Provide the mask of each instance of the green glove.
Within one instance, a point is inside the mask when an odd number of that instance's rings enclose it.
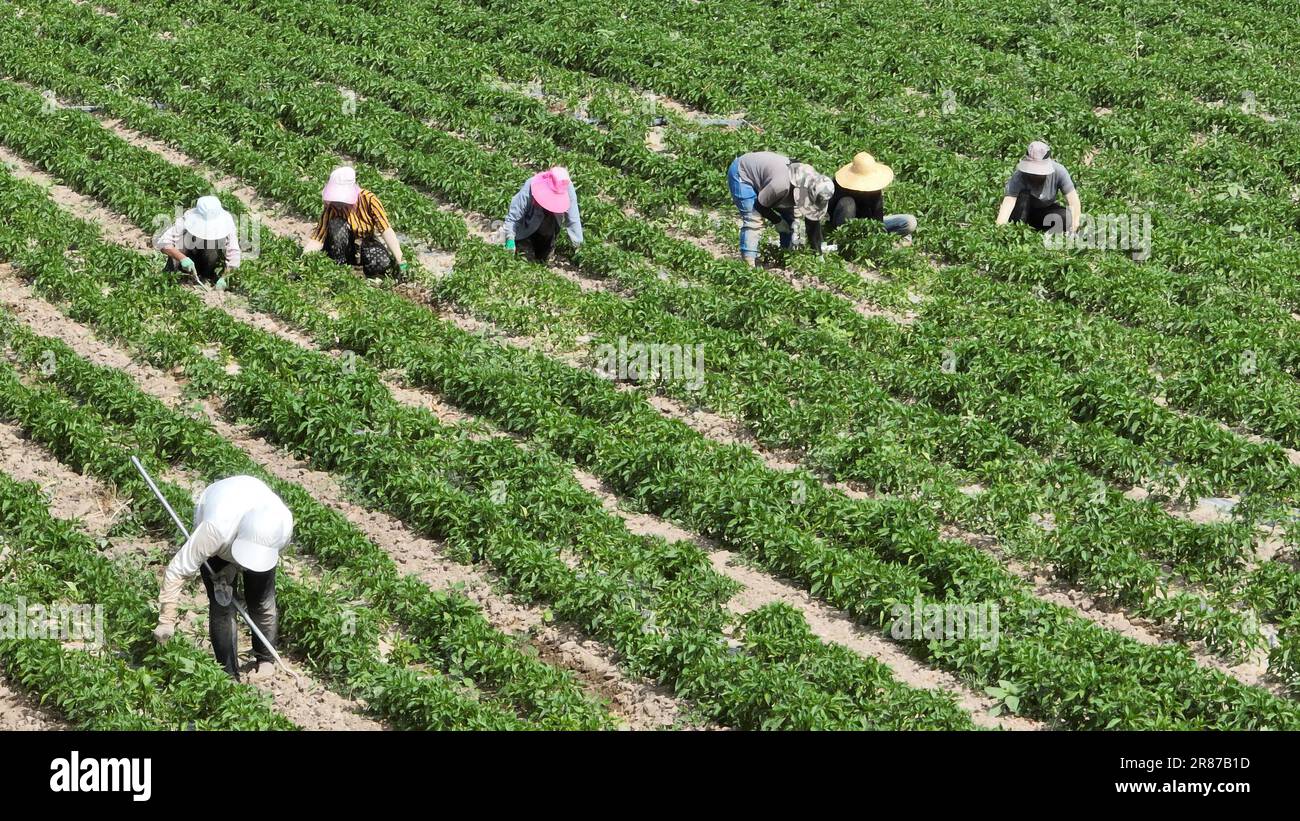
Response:
[[[508,250],[515,251],[515,239],[512,237],[506,239],[504,247]]]
[[[222,275],[217,281],[214,286],[215,290],[219,291],[223,291],[228,288],[228,284],[226,278]]]
[[[399,272],[402,276],[406,275],[409,269],[409,263],[403,262],[398,265]]]
[[[195,267],[193,260],[188,257],[184,257],[180,260],[179,265],[180,269],[185,272],[190,274],[194,273]]]

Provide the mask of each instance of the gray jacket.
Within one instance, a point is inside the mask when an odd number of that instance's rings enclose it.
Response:
[[[524,184],[511,201],[504,225],[504,236],[508,239],[525,239],[537,231],[548,212],[533,200],[530,189],[531,177]],[[576,247],[583,243],[583,233],[576,191],[571,183],[569,189],[570,204],[567,213],[555,215],[557,220],[566,230],[571,243]]]

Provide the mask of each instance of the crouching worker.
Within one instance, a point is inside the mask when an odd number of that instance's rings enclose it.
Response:
[[[909,238],[916,231],[917,218],[910,214],[885,214],[883,202],[883,191],[894,179],[894,173],[890,167],[879,162],[871,155],[864,151],[854,155],[852,162],[841,167],[834,177],[835,189],[830,206],[830,226],[831,232],[853,219],[869,219],[881,222],[887,232]]]
[[[360,266],[367,278],[380,278],[395,267],[404,275],[409,269],[403,258],[399,242],[380,201],[374,193],[358,185],[353,167],[343,166],[334,169],[322,191],[323,210],[315,230],[303,247],[306,254],[322,250],[338,264]]]
[[[759,239],[765,220],[775,225],[782,249],[789,249],[793,243],[793,223],[796,218],[804,218],[809,247],[816,251],[822,251],[822,221],[826,216],[834,185],[830,179],[809,165],[792,161],[786,156],[773,152],[750,152],[734,159],[727,173],[728,188],[741,219],[740,252],[743,261],[752,266],[757,264]]]
[[[558,231],[562,226],[575,250],[583,243],[583,230],[576,191],[566,168],[557,166],[535,175],[526,181],[511,201],[502,229],[506,250],[515,250],[517,242],[527,242],[531,247],[535,261],[544,263],[549,259]]]
[[[237,614],[233,601],[236,582],[242,580],[242,595],[250,618],[270,643],[275,644],[278,624],[275,590],[276,569],[281,551],[292,538],[293,516],[277,494],[258,478],[242,475],[219,480],[206,488],[196,504],[193,533],[167,566],[159,595],[160,620],[154,635],[162,643],[174,636],[178,604],[184,582],[200,572],[209,598],[209,635],[216,659],[232,677],[238,679]],[[254,674],[262,678],[274,672],[272,651],[254,636],[253,649],[258,666]]]
[[[197,200],[196,205],[156,238],[153,246],[168,258],[165,270],[171,272],[182,272],[193,277],[198,284],[215,284],[218,289],[224,289],[227,285],[224,274],[240,267],[241,255],[234,218],[225,210],[216,196],[204,196]]]
[[[1013,222],[1025,223],[1040,231],[1056,233],[1077,232],[1081,217],[1081,202],[1070,174],[1062,164],[1052,159],[1050,147],[1043,141],[1035,141],[1030,144],[1006,185],[1004,196],[996,221],[997,226]],[[1069,211],[1058,202],[1058,194],[1065,194]]]

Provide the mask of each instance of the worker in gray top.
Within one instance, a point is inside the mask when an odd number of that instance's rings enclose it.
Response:
[[[514,252],[517,240],[530,242],[535,261],[545,264],[549,258],[558,232],[563,227],[575,251],[585,241],[576,191],[566,167],[556,166],[529,178],[511,201],[502,229],[505,248]]]
[[[275,594],[275,576],[280,553],[293,536],[293,515],[276,493],[257,477],[239,475],[220,480],[206,487],[195,507],[193,533],[167,566],[159,596],[160,621],[154,635],[162,643],[174,635],[179,600],[185,581],[200,572],[209,598],[209,634],[216,658],[232,677],[238,678],[236,623],[233,596],[235,580],[242,579],[243,594],[250,618],[270,643],[276,642],[278,617]],[[258,677],[272,671],[273,652],[254,637],[253,650],[259,664]]]
[[[1033,141],[1029,146],[1006,185],[996,224],[1003,225],[1012,222],[1025,223],[1038,230],[1056,233],[1077,232],[1081,218],[1081,202],[1070,174],[1062,164],[1051,158],[1051,149],[1044,141]],[[1068,210],[1058,202],[1058,193],[1066,195]]]
[[[791,161],[788,157],[774,152],[751,152],[735,158],[728,171],[728,187],[741,218],[740,251],[743,261],[752,266],[757,262],[759,236],[765,219],[776,226],[782,248],[790,249],[793,239],[793,223],[795,218],[804,218],[809,247],[821,252],[822,240],[822,226],[834,188],[833,181],[808,164]]]

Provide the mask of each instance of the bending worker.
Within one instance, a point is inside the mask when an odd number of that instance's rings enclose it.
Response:
[[[156,238],[153,246],[168,258],[165,270],[171,272],[183,272],[191,276],[200,284],[215,284],[219,290],[226,287],[224,273],[238,268],[242,259],[234,218],[224,209],[216,196],[204,196],[197,200],[196,205]]]
[[[826,216],[830,199],[834,191],[834,183],[810,165],[792,161],[786,156],[773,152],[750,152],[736,158],[729,167],[727,177],[729,190],[741,218],[740,251],[743,260],[751,266],[757,264],[759,238],[765,219],[776,226],[782,249],[790,249],[793,241],[793,223],[795,218],[804,218],[809,247],[818,252],[823,248],[821,222]]]
[[[323,210],[313,234],[304,245],[304,252],[309,253],[322,250],[335,262],[346,265],[359,265],[367,278],[380,278],[396,265],[402,275],[409,269],[403,258],[400,244],[378,197],[372,192],[357,185],[355,170],[347,165],[334,168],[322,192]]]
[[[883,191],[894,179],[894,172],[890,167],[875,160],[873,156],[865,152],[858,152],[850,163],[841,167],[834,176],[835,190],[830,205],[830,230],[833,231],[850,220],[859,219],[871,219],[882,223],[885,231],[908,238],[916,231],[917,218],[910,214],[886,214],[883,205]]]
[[[1062,164],[1051,158],[1050,146],[1041,140],[1030,143],[1005,188],[1005,192],[996,221],[997,225],[1018,222],[1027,224],[1039,231],[1058,233],[1078,231],[1081,217],[1081,202],[1070,174]],[[1069,210],[1058,203],[1058,192],[1065,194]]]
[[[154,635],[161,643],[170,639],[175,631],[178,603],[184,582],[200,572],[209,598],[209,634],[216,659],[231,676],[238,679],[236,619],[233,597],[236,580],[242,579],[242,590],[249,617],[271,644],[276,642],[278,619],[275,594],[275,576],[281,550],[290,542],[293,530],[293,515],[274,491],[256,477],[241,475],[216,481],[205,489],[195,507],[193,533],[167,566],[159,595],[160,620]],[[273,657],[269,648],[254,636],[253,645],[258,677],[273,672]]]
[[[531,247],[535,261],[544,263],[548,260],[560,227],[564,228],[575,250],[583,243],[583,230],[576,191],[566,167],[556,166],[530,177],[512,199],[502,229],[506,250],[515,250],[517,241],[527,241]]]

